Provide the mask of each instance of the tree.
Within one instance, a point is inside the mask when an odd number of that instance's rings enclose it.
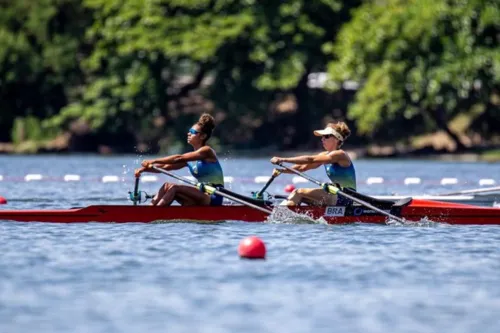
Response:
[[[95,46],[91,56],[84,62],[88,84],[79,101],[72,103],[50,122],[55,126],[61,126],[76,118],[86,119],[96,131],[115,129],[119,131],[138,132],[142,140],[157,140],[159,133],[169,131],[171,137],[183,136],[187,124],[193,120],[193,115],[177,106],[195,90],[201,90],[207,98],[215,103],[213,108],[223,120],[225,130],[221,137],[227,142],[244,144],[253,138],[252,131],[269,120],[269,105],[280,95],[293,94],[298,105],[296,119],[300,125],[293,135],[292,145],[302,144],[308,136],[312,125],[316,126],[318,116],[308,95],[307,77],[312,71],[323,70],[328,58],[323,49],[334,37],[341,24],[349,19],[349,10],[360,1],[350,1],[348,6],[337,0],[270,2],[223,0],[152,0],[86,0],[85,4],[95,13],[93,26],[87,32],[88,42]],[[159,116],[162,120],[156,133],[148,130]],[[279,131],[276,136],[269,132],[271,140],[279,138]],[[189,77],[188,83],[182,83],[185,76]]]
[[[351,21],[343,27],[333,49],[339,57],[328,65],[332,81],[345,80],[356,80],[362,84],[349,111],[349,116],[356,120],[362,133],[376,137],[399,121],[399,128],[411,132],[415,126],[416,120],[425,120],[434,127],[445,131],[455,142],[458,149],[465,148],[458,135],[449,128],[448,121],[459,113],[473,114],[479,108],[482,113],[489,114],[499,120],[498,108],[500,76],[500,5],[498,1],[478,0],[385,0],[368,2],[356,10]],[[429,128],[419,127],[419,131]]]
[[[61,108],[66,105],[71,95],[72,90],[77,88],[83,82],[79,65],[79,59],[83,56],[86,45],[82,44],[80,39],[90,19],[90,13],[84,10],[80,5],[80,1],[74,0],[41,0],[37,1],[17,0],[0,4],[0,69],[0,136],[0,141],[9,141],[13,124],[15,118],[32,117],[29,119],[44,118],[58,113]]]

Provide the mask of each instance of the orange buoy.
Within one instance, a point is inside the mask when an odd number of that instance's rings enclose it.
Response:
[[[243,258],[254,259],[264,259],[266,255],[266,248],[264,243],[261,239],[256,236],[251,236],[242,240],[239,245],[238,250],[239,256]]]
[[[7,204],[7,201],[4,197],[0,196],[0,204]]]
[[[286,193],[290,193],[294,191],[295,190],[295,186],[293,184],[290,184],[286,185],[284,190],[285,190]]]

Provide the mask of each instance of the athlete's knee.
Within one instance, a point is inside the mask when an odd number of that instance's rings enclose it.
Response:
[[[307,190],[305,189],[299,188],[301,189],[298,189],[296,190],[298,195],[303,195],[307,193]]]
[[[175,184],[169,183],[165,183],[163,186],[164,191],[167,192],[165,191],[176,190],[174,189],[178,186]]]
[[[156,204],[156,206],[166,206],[167,204],[167,203],[163,198],[159,200]]]
[[[304,190],[302,189],[296,189],[290,193],[289,198],[291,198],[301,196],[304,194]]]

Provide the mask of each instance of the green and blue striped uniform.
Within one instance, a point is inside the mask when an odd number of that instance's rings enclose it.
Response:
[[[348,187],[356,190],[356,175],[354,166],[352,162],[349,167],[343,167],[337,163],[327,164],[324,165],[328,178],[334,183],[338,183],[342,187]]]
[[[201,160],[196,161],[190,161],[186,163],[192,176],[197,179],[197,182],[211,185],[218,189],[224,187],[224,178],[222,168],[219,161],[212,162],[208,162]],[[215,206],[222,205],[223,197],[212,193],[210,205]]]

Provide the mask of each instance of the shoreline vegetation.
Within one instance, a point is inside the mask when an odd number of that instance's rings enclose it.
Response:
[[[432,0],[342,1],[331,0],[255,1],[236,2],[192,0],[167,1],[109,0],[45,0],[41,1],[7,1],[0,14],[0,154],[82,153],[101,154],[172,154],[187,150],[185,133],[201,113],[211,113],[217,124],[211,143],[217,151],[228,150],[249,156],[267,152],[316,152],[320,145],[311,132],[335,120],[345,121],[352,131],[345,148],[360,158],[403,158],[408,157],[499,161],[500,138],[500,4],[489,1]]]
[[[375,144],[364,146],[346,144],[345,149],[353,159],[387,158],[396,159],[428,159],[450,161],[483,162],[500,162],[500,143],[479,144],[470,146],[462,150],[458,151],[446,146],[441,140],[441,136],[438,132],[428,137],[427,142],[429,142],[429,138],[434,141],[429,144],[418,147],[410,145],[399,144],[389,145],[379,145]],[[68,141],[67,137],[47,142],[41,142],[27,141],[16,145],[12,143],[0,143],[0,155],[32,155],[61,154],[68,155],[86,153],[113,156],[124,154],[129,154],[132,152],[116,152],[111,147],[104,145],[100,145],[97,151],[92,152],[72,151],[69,150]],[[238,149],[219,147],[220,152],[230,152],[236,156],[251,157],[257,157],[271,155],[280,150],[274,147],[270,147],[261,149]],[[306,154],[314,152],[319,149],[310,148],[312,149],[292,149],[280,152],[285,155]],[[146,155],[159,155],[164,154],[161,152],[149,153],[145,151],[137,151],[137,154]]]
[[[353,159],[387,158],[396,159],[426,159],[456,161],[463,161],[500,162],[500,136],[491,136],[487,139],[469,129],[473,118],[465,115],[459,115],[447,124],[448,128],[455,133],[463,133],[454,138],[450,137],[447,132],[442,130],[406,136],[397,135],[392,142],[386,140],[373,140],[369,142],[362,136],[358,136],[355,132],[349,139],[344,148]],[[0,154],[24,155],[47,154],[92,154],[116,156],[121,154],[166,155],[184,152],[187,148],[184,139],[185,133],[178,133],[177,137],[170,137],[162,147],[158,145],[154,148],[146,142],[138,142],[130,137],[122,141],[119,137],[109,140],[102,140],[83,122],[77,122],[67,130],[50,139],[45,138],[42,134],[45,130],[41,122],[32,120],[31,122],[19,122],[13,132],[14,142],[0,142]],[[256,157],[272,155],[279,151],[282,155],[309,154],[321,149],[315,137],[310,135],[307,142],[297,147],[285,147],[279,142],[275,142],[271,139],[260,146],[244,147],[222,143],[218,135],[224,132],[224,126],[219,126],[214,137],[214,148],[221,154],[228,152],[235,156]],[[464,147],[457,147],[456,139],[462,143]],[[249,142],[258,141],[250,137]],[[294,118],[293,114],[288,117]]]

